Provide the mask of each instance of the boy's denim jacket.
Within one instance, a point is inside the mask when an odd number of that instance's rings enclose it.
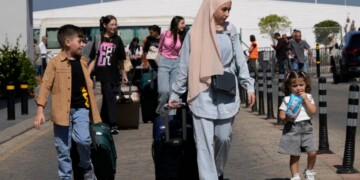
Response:
[[[69,126],[70,109],[71,101],[71,90],[72,86],[71,77],[71,66],[65,52],[61,51],[58,55],[51,59],[47,65],[47,67],[41,82],[40,92],[38,93],[35,98],[36,105],[45,107],[47,103],[49,93],[51,93],[52,104],[51,113],[51,119],[55,124],[63,126]],[[88,86],[92,84],[92,82],[88,69],[86,59],[83,55],[80,61],[83,72],[90,101],[90,112],[89,116],[93,119],[94,123],[98,123],[102,121],[101,120],[96,102],[92,86]]]

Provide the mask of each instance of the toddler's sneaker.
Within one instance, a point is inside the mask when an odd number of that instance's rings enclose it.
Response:
[[[300,174],[298,173],[297,173],[289,180],[301,180]]]
[[[314,170],[310,170],[306,169],[304,173],[305,177],[306,180],[315,180],[316,172]]]

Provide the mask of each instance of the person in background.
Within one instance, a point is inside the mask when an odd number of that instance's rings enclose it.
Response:
[[[180,16],[175,16],[171,21],[170,25],[170,29],[162,32],[160,40],[159,48],[160,58],[158,64],[159,68],[158,69],[158,90],[159,98],[158,102],[159,102],[156,112],[161,115],[164,114],[164,105],[167,103],[170,92],[171,86],[175,80],[178,71],[179,61],[179,53],[186,34],[185,25],[185,19]]]
[[[158,53],[158,47],[159,47],[161,28],[157,25],[153,25],[149,27],[149,32],[150,34],[146,39],[143,50],[143,62],[145,66],[150,65],[152,69],[156,71],[158,67],[154,59],[147,59],[147,55],[149,52],[149,50],[157,49],[157,52],[154,53]]]
[[[119,85],[122,83],[127,83],[128,81],[123,62],[126,58],[123,42],[120,36],[117,35],[117,19],[112,15],[109,15],[101,17],[100,22],[101,39],[100,44],[98,49],[95,49],[95,44],[94,42],[90,54],[89,72],[92,72],[93,70],[96,77],[96,81],[101,82],[101,90],[103,97],[102,101],[101,114],[101,119],[111,127],[111,134],[118,134],[118,121],[116,115],[116,97],[114,93],[114,89],[119,89]],[[121,71],[121,76],[120,73],[120,69]]]
[[[88,180],[96,180],[90,154],[90,150],[91,140],[89,128],[91,117],[94,123],[101,122],[100,116],[92,87],[92,82],[88,72],[86,58],[81,55],[81,51],[84,46],[83,41],[83,36],[81,28],[68,24],[59,28],[57,38],[59,43],[63,50],[49,62],[43,77],[39,92],[36,96],[35,100],[38,107],[36,115],[33,122],[36,129],[40,129],[41,124],[45,123],[44,109],[47,104],[49,94],[51,94],[51,119],[54,123],[53,127],[55,139],[55,146],[57,151],[58,171],[58,175],[61,180],[72,180],[72,160],[70,154],[72,139],[76,144],[76,148],[79,154],[79,166],[82,170],[83,179]]]
[[[139,65],[141,65],[142,61],[142,56],[143,52],[142,49],[139,44],[139,38],[135,37],[134,37],[129,45],[125,48],[126,56],[130,58],[132,65],[134,68]]]
[[[256,41],[256,39],[254,35],[250,35],[250,39],[251,43],[249,47],[249,58],[248,63],[249,69],[250,71],[255,73],[255,79],[257,79],[258,75],[257,64],[258,56],[259,58],[258,51],[258,45]]]
[[[34,39],[34,46],[33,44],[34,50],[34,57],[33,61],[35,69],[36,76],[42,76],[42,61],[40,49],[38,43],[36,39]]]
[[[308,54],[309,58],[309,60],[313,61],[313,58],[311,50],[309,45],[306,41],[301,39],[301,31],[299,30],[295,30],[293,39],[290,40],[288,45],[288,49],[289,55],[291,59],[291,64],[292,70],[302,70],[305,72],[306,72],[306,68],[305,63],[307,63],[305,58],[304,51],[306,50]]]
[[[181,95],[188,91],[187,102],[193,115],[194,134],[197,150],[197,158],[200,180],[224,180],[224,168],[228,157],[232,135],[232,124],[240,108],[240,102],[238,86],[238,82],[247,89],[250,108],[255,101],[254,86],[254,79],[250,77],[249,71],[236,29],[234,25],[226,21],[229,15],[232,4],[231,0],[204,0],[201,6],[189,32],[186,36],[181,49],[179,57],[180,61],[178,74],[175,81],[172,86],[172,92],[168,102],[170,107],[174,108],[178,108],[178,103]],[[226,94],[216,93],[210,86],[212,76],[224,74],[224,71],[234,75],[235,79],[228,83],[233,83],[236,90],[236,95],[232,96]],[[232,68],[233,62],[236,67],[236,70]]]
[[[134,37],[129,45],[127,45],[126,49],[125,47],[126,57],[130,58],[131,63],[133,68],[132,68],[130,72],[131,82],[134,84],[138,84],[136,83],[140,80],[141,72],[142,71],[137,70],[137,68],[136,67],[141,65],[142,63],[142,57],[143,53],[142,48],[139,44],[139,39],[136,37]]]
[[[276,56],[278,64],[278,69],[279,73],[285,73],[285,65],[287,58],[286,51],[287,53],[287,44],[286,40],[281,37],[279,33],[275,33],[273,38],[277,40],[277,44],[271,46],[275,49],[276,53]]]
[[[46,36],[42,36],[41,41],[39,44],[40,51],[41,55],[42,63],[42,75],[45,72],[47,64],[47,59],[48,55],[50,52],[51,51],[47,51],[46,44],[47,46],[47,38]]]

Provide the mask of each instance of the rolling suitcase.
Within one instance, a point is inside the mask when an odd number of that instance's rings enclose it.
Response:
[[[143,122],[146,123],[150,121],[153,122],[154,120],[158,115],[156,112],[156,109],[158,105],[158,93],[156,72],[155,72],[151,70],[143,70],[140,81],[140,91],[141,113]]]
[[[159,116],[155,119],[153,127],[153,137],[154,139],[152,147],[153,157],[155,165],[155,172],[156,180],[167,180],[171,179],[176,180],[198,180],[198,172],[196,152],[196,148],[193,136],[192,117],[191,113],[187,107],[182,107],[181,111],[177,110],[177,115],[171,116],[167,114],[164,116]]]
[[[118,125],[119,129],[138,129],[139,125],[139,109],[140,99],[137,87],[127,84],[129,85],[124,85],[120,86],[120,89],[118,95],[116,95],[117,102],[116,107],[116,112],[118,121]]]
[[[110,131],[110,127],[104,123],[98,123],[92,125],[90,131],[91,138],[93,142],[91,146],[91,158],[94,169],[95,174],[98,180],[114,180],[116,171],[116,161],[117,157],[116,150],[112,135]],[[73,172],[74,180],[83,180],[84,171],[78,166],[79,162],[79,157],[78,152],[76,149],[76,145],[73,140],[71,154],[73,168]]]

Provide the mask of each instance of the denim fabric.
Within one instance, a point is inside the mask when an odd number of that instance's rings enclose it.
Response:
[[[42,66],[40,65],[34,64],[35,71],[36,75],[42,75],[43,74],[42,71]]]
[[[89,110],[84,108],[80,108],[76,109],[72,108],[70,111],[70,126],[62,126],[55,124],[54,125],[55,146],[57,151],[58,169],[58,174],[61,180],[72,180],[72,163],[70,155],[71,145],[72,138],[77,144],[77,149],[79,153],[80,157],[79,167],[84,169],[88,169],[91,165],[90,149],[91,139],[89,131]]]
[[[302,70],[304,65],[304,63],[300,63],[293,60],[291,60],[291,66],[292,70]]]
[[[224,173],[224,167],[228,158],[228,154],[230,149],[230,145],[232,137],[232,124],[234,120],[234,117],[227,119],[217,120],[201,118],[202,117],[193,116],[194,132],[194,137],[196,142],[197,148],[197,159],[199,170],[199,180],[214,180]]]
[[[177,59],[168,59],[162,56],[160,56],[158,72],[158,92],[159,96],[158,100],[159,104],[156,111],[159,115],[164,113],[164,106],[167,102],[170,95],[172,85],[176,79],[177,73],[178,75],[179,60]],[[174,115],[175,113],[173,110],[170,114],[170,115]]]

